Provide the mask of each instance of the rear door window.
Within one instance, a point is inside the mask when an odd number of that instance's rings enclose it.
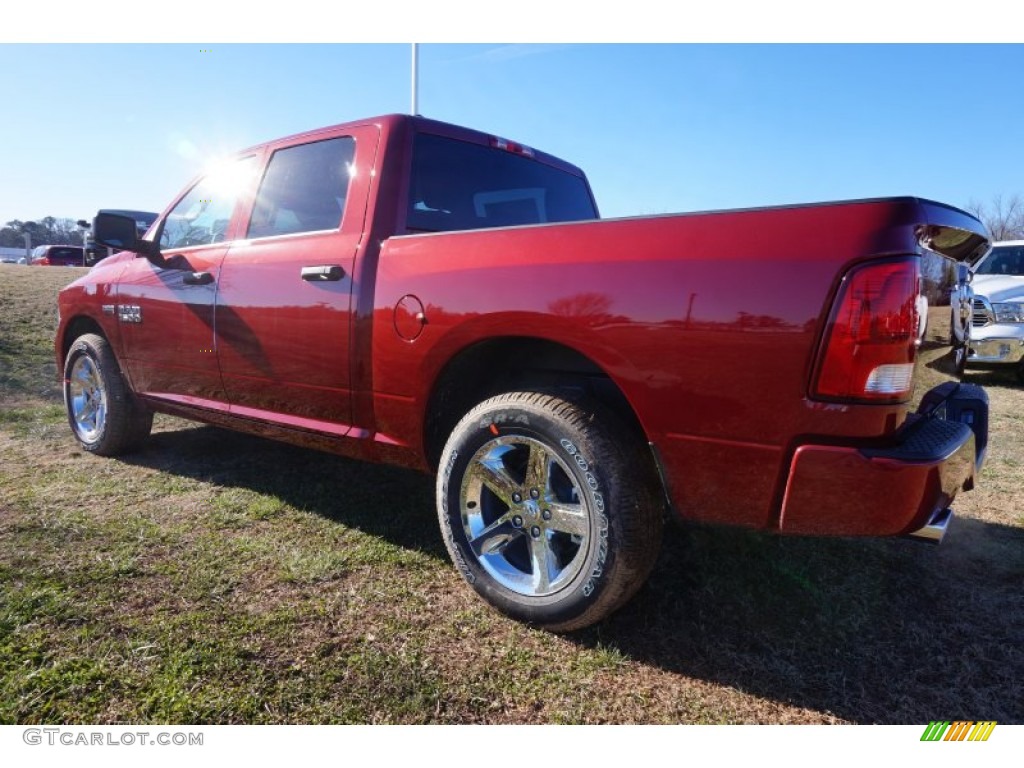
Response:
[[[247,232],[247,238],[251,239],[273,236],[338,229],[341,223],[350,182],[354,169],[355,143],[353,137],[340,137],[277,150],[272,156],[259,189]]]

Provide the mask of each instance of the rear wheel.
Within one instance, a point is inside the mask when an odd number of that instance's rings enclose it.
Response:
[[[67,355],[64,371],[64,397],[69,423],[73,433],[83,449],[99,455],[110,456],[120,454],[134,447],[148,436],[152,425],[153,413],[137,403],[124,380],[113,352],[107,340],[96,334],[84,334],[75,340]]]
[[[600,405],[549,393],[521,392],[501,395],[477,405],[453,430],[442,456],[437,485],[440,524],[450,555],[464,577],[484,599],[511,617],[555,631],[572,631],[599,621],[627,601],[643,583],[655,561],[660,543],[663,509],[654,476],[642,444]]]

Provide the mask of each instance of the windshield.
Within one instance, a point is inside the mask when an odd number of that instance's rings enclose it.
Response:
[[[407,213],[407,227],[412,231],[429,232],[460,230],[594,219],[597,215],[587,184],[582,177],[520,154],[429,134],[418,134],[415,139],[410,190]]]
[[[993,248],[990,254],[984,258],[975,270],[975,274],[986,275],[999,275],[1024,276],[1024,246],[998,246]]]

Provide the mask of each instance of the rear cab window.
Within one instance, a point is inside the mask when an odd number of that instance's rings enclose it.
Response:
[[[427,133],[419,133],[414,137],[412,166],[406,217],[407,230],[411,233],[449,231],[586,220],[598,218],[596,208],[584,177],[547,163],[528,154]]]

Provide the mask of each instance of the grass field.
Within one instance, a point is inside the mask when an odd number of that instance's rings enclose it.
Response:
[[[902,540],[793,539],[733,530],[670,527],[658,566],[648,584],[627,607],[599,626],[570,636],[553,636],[506,620],[477,599],[449,565],[436,526],[431,478],[391,468],[372,466],[160,416],[144,450],[119,460],[96,458],[77,449],[64,418],[52,352],[56,292],[82,270],[0,265],[0,723],[309,722],[412,723],[924,723],[937,719],[1024,721],[1024,391],[1010,376],[977,376],[992,399],[991,450],[978,490],[960,497],[948,541],[938,549]]]

